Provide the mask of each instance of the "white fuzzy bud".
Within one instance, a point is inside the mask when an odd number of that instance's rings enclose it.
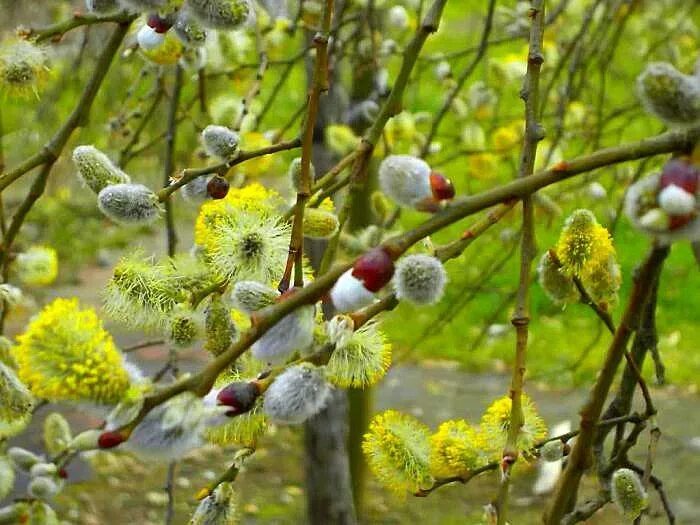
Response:
[[[430,182],[431,167],[424,161],[416,157],[405,155],[391,155],[383,160],[379,167],[379,183],[382,191],[393,200],[401,205],[414,207],[427,198],[433,197]]]
[[[113,164],[111,160],[103,153],[93,146],[89,145],[81,145],[74,149],[72,157],[75,164],[78,170],[78,175],[85,185],[97,194],[108,185],[126,183],[130,182],[129,176]]]
[[[141,49],[148,51],[155,49],[162,45],[166,38],[166,34],[157,32],[145,23],[139,30],[137,34],[137,41]]]
[[[21,290],[17,287],[8,283],[4,283],[0,285],[0,298],[3,302],[7,302],[10,306],[15,305],[22,301],[23,297]]]
[[[30,470],[30,476],[32,477],[53,476],[57,474],[58,470],[54,463],[49,463],[41,462],[32,466]]]
[[[390,27],[400,30],[404,30],[408,27],[409,19],[408,13],[404,7],[400,5],[396,5],[388,11],[388,16],[387,20]]]
[[[91,429],[83,432],[74,437],[69,446],[70,449],[76,451],[84,451],[95,450],[99,448],[98,443],[99,438],[102,433],[102,430]]]
[[[556,440],[554,441],[550,441],[546,443],[541,447],[540,451],[540,455],[543,460],[547,462],[554,462],[558,461],[563,458],[564,448],[564,443],[560,440]]]
[[[232,299],[235,306],[246,313],[251,313],[273,304],[279,296],[278,292],[267,286],[256,281],[240,281],[234,285],[232,292]]]
[[[313,343],[313,336],[315,309],[313,305],[307,305],[299,308],[285,316],[271,328],[257,341],[251,346],[252,354],[256,359],[272,364],[278,364],[287,360],[296,351],[303,352]]]
[[[27,472],[36,464],[42,461],[41,457],[21,447],[12,447],[6,452],[11,461],[20,469]]]
[[[0,455],[0,500],[4,500],[13,489],[15,481],[15,474],[13,466],[7,456]],[[1,518],[0,523],[2,523]]]
[[[178,12],[173,28],[175,34],[186,46],[195,47],[200,47],[205,45],[207,37],[207,33],[189,12],[185,7]]]
[[[438,63],[435,68],[435,74],[438,79],[442,81],[451,76],[452,72],[451,66],[449,62],[443,60]]]
[[[110,14],[115,12],[120,9],[119,2],[116,0],[86,0],[85,3],[87,10],[94,13],[103,14]]]
[[[607,198],[607,191],[603,185],[598,182],[591,182],[588,187],[588,193],[590,197],[596,200],[601,200]]]
[[[34,478],[29,482],[28,489],[28,493],[33,497],[38,499],[45,500],[52,498],[59,490],[59,485],[51,478],[42,476]]]
[[[354,332],[354,323],[351,317],[346,315],[335,315],[327,324],[327,333],[329,338],[329,342],[337,347],[342,347],[347,345]]]
[[[361,281],[355,278],[352,274],[352,268],[340,276],[333,287],[330,293],[331,300],[336,310],[340,312],[351,312],[369,305],[375,300],[375,294],[366,289]]]
[[[441,299],[447,282],[447,274],[441,262],[435,257],[422,254],[406,256],[397,262],[394,280],[394,288],[399,299],[422,305],[433,304]]]
[[[696,204],[695,196],[675,184],[672,184],[662,189],[658,196],[658,202],[661,208],[671,216],[681,216],[690,214],[695,210]]]
[[[148,188],[140,184],[116,184],[105,187],[98,195],[98,206],[102,213],[115,222],[126,225],[150,223],[158,217],[160,209],[158,205],[158,197]]]
[[[203,26],[215,29],[233,29],[251,22],[254,17],[254,9],[249,0],[187,0],[187,5],[191,13],[200,21]]]
[[[224,126],[214,125],[209,125],[202,131],[202,139],[203,145],[207,153],[222,160],[228,160],[236,156],[240,142],[240,138],[238,133]]]
[[[646,492],[637,473],[630,469],[622,468],[615,471],[612,476],[611,489],[612,500],[626,517],[632,520],[636,519],[647,506],[648,501]]]
[[[200,204],[212,198],[209,196],[207,185],[212,176],[201,176],[194,179],[183,186],[180,191],[185,200],[192,204]]]
[[[691,125],[700,120],[700,79],[694,76],[686,75],[680,72],[671,64],[662,62],[650,63],[637,79],[637,85],[639,96],[647,110],[668,124],[683,126]]]
[[[325,407],[331,393],[331,387],[326,381],[320,369],[307,363],[291,367],[277,377],[268,389],[264,398],[263,409],[266,415],[272,420],[279,423],[294,424],[300,424],[316,414]]]
[[[227,482],[222,482],[208,496],[202,499],[188,525],[226,525],[238,523],[237,508],[235,494],[231,483]]]

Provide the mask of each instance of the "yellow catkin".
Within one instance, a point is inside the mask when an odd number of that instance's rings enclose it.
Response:
[[[483,434],[463,420],[450,420],[442,423],[435,434],[430,437],[431,452],[430,457],[430,466],[432,474],[438,478],[465,475],[485,461],[485,456],[483,452],[486,448],[486,442]]]
[[[562,265],[563,271],[568,275],[575,275],[584,279],[586,274],[602,265],[607,264],[611,256],[614,256],[615,252],[609,232],[599,224],[592,213],[587,210],[575,210],[567,220],[559,238],[556,248],[556,253]]]
[[[429,429],[415,418],[397,411],[390,410],[376,416],[370,424],[369,431],[365,434],[362,447],[371,470],[381,483],[396,493],[415,492],[431,483],[432,479],[429,470]]]
[[[13,350],[18,366],[19,377],[37,397],[50,400],[91,401],[99,403],[113,403],[118,401],[129,387],[129,378],[123,364],[123,357],[93,309],[80,309],[78,299],[66,299],[58,298],[48,305],[30,322],[24,334],[17,337],[18,344]]]

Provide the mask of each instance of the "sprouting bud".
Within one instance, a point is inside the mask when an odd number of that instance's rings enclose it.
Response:
[[[394,264],[392,259],[388,252],[382,247],[377,247],[367,252],[358,258],[355,262],[352,269],[352,276],[361,281],[366,289],[371,292],[377,292],[383,288],[391,279],[394,273]]]
[[[341,316],[335,316],[340,322],[329,322],[329,331],[332,323],[334,324],[333,335],[329,334],[331,341],[336,341],[336,345],[327,365],[327,376],[329,381],[338,386],[345,388],[349,387],[362,388],[373,385],[385,375],[391,363],[392,348],[385,335],[381,332],[377,323],[371,322],[364,325],[354,332],[346,333],[348,323],[341,320],[348,318]]]
[[[383,193],[378,191],[374,191],[371,196],[371,204],[372,210],[380,223],[384,223],[389,217],[391,212],[391,205],[389,201]]]
[[[399,30],[403,30],[407,28],[409,23],[409,16],[406,8],[400,5],[396,5],[390,9],[387,14],[387,20],[389,27]]]
[[[295,157],[290,164],[288,170],[288,175],[292,184],[293,188],[298,191],[300,187],[301,173],[301,157]],[[315,180],[315,169],[313,165],[314,164],[310,164],[310,180],[313,181]]]
[[[441,478],[464,475],[486,461],[481,451],[484,447],[484,437],[473,427],[463,420],[450,420],[442,423],[435,434],[430,437],[430,470],[433,475]]]
[[[635,520],[648,505],[648,501],[647,494],[637,473],[630,469],[626,468],[622,468],[615,471],[612,476],[611,487],[612,500],[618,507],[628,520]]]
[[[99,444],[102,433],[100,430],[94,429],[89,429],[75,436],[71,442],[69,448],[75,451],[85,451],[94,450],[98,448],[103,448]]]
[[[562,264],[562,271],[569,275],[583,276],[587,268],[593,268],[601,264],[606,264],[610,256],[614,254],[614,250],[609,233],[604,227],[599,224],[592,212],[584,209],[574,211],[566,221],[557,244],[556,252]]]
[[[111,14],[119,10],[120,6],[118,0],[86,0],[85,4],[88,11],[95,13],[102,14]]]
[[[677,185],[671,184],[661,190],[658,196],[658,202],[660,207],[671,216],[685,216],[690,214],[696,209],[696,200],[695,196]]]
[[[430,181],[431,167],[424,161],[416,157],[405,155],[392,155],[385,158],[379,166],[379,182],[381,190],[388,196],[397,203],[404,206],[415,207],[433,196]]]
[[[57,515],[53,508],[43,501],[35,501],[31,503],[26,515],[27,522],[20,521],[20,523],[26,523],[29,525],[60,525],[60,523]]]
[[[435,67],[435,75],[438,80],[442,81],[452,76],[452,69],[450,63],[445,60],[441,60]]]
[[[109,185],[127,183],[131,182],[129,176],[113,164],[111,160],[103,153],[92,145],[83,145],[75,148],[72,157],[78,171],[79,178],[96,194]]]
[[[278,364],[285,361],[296,351],[303,352],[312,344],[313,340],[315,309],[314,305],[305,305],[298,308],[281,319],[251,346],[252,355],[262,361],[272,364]]]
[[[334,214],[325,210],[317,208],[306,208],[304,211],[304,236],[310,238],[321,239],[328,238],[335,234],[338,229],[339,225],[338,217]]]
[[[14,263],[14,268],[20,281],[25,284],[33,286],[45,286],[53,283],[57,276],[58,272],[58,260],[56,251],[52,248],[48,246],[33,246],[22,253],[18,254]]]
[[[114,448],[126,441],[127,437],[118,431],[105,431],[100,434],[98,438],[98,447],[101,449],[109,449]]]
[[[230,186],[229,182],[224,178],[218,175],[214,175],[208,182],[206,188],[208,196],[215,200],[219,200],[225,198],[229,192]]]
[[[254,15],[254,10],[249,0],[187,0],[187,4],[192,14],[201,22],[203,26],[215,29],[234,29],[249,22]]]
[[[228,160],[235,157],[238,152],[240,137],[238,133],[226,127],[217,125],[208,125],[202,132],[202,143],[207,153],[222,160]]]
[[[237,329],[231,317],[231,314],[229,309],[218,294],[213,296],[205,312],[205,330],[206,340],[203,348],[216,356],[228,349],[237,336]]]
[[[28,492],[32,497],[43,500],[46,500],[51,498],[58,492],[59,488],[56,482],[51,478],[41,476],[43,477],[36,477],[29,482],[28,488]]]
[[[247,313],[251,313],[273,304],[279,296],[278,292],[263,284],[255,281],[240,281],[234,285],[232,292],[232,300],[237,307]]]
[[[183,186],[181,188],[180,192],[185,200],[193,204],[200,204],[210,199],[211,199],[208,188],[208,184],[212,177],[200,176],[192,180]]]
[[[512,402],[510,396],[504,396],[493,402],[482,416],[479,428],[485,439],[483,449],[491,460],[501,460],[503,456],[503,450],[506,443],[510,421]],[[537,442],[545,438],[547,434],[547,428],[543,420],[540,416],[532,400],[524,393],[521,398],[524,423],[519,432],[517,446],[526,461],[533,458],[531,451]]]
[[[666,123],[672,125],[684,126],[691,125],[700,119],[700,79],[694,76],[683,74],[670,64],[661,62],[656,62],[649,64],[637,79],[637,89],[642,102],[648,111]]]
[[[13,40],[0,46],[0,91],[4,91],[22,96],[32,93],[37,94],[37,88],[47,76],[46,55],[43,49],[26,40]]]
[[[206,31],[194,18],[186,8],[182,8],[178,13],[173,27],[175,34],[186,46],[195,47],[201,47],[206,43],[207,35]]]
[[[139,30],[137,34],[137,40],[139,47],[145,51],[150,51],[156,49],[164,43],[166,36],[164,32],[159,32],[145,23]]]
[[[170,320],[169,329],[167,334],[169,342],[176,347],[185,348],[190,347],[200,335],[198,323],[193,312],[189,311],[184,305],[178,305],[173,313]]]
[[[28,473],[35,464],[42,462],[42,458],[32,452],[20,447],[12,447],[7,450],[7,455],[12,462],[20,469]]]
[[[205,404],[200,398],[189,392],[185,392],[169,400],[150,411],[140,423],[134,429],[125,445],[126,449],[134,452],[144,458],[164,461],[182,457],[203,444],[203,433],[207,425],[220,419],[220,411]]]
[[[98,193],[98,207],[106,216],[115,222],[126,225],[150,223],[158,217],[160,209],[158,205],[158,197],[148,188],[140,184],[114,184],[106,187]]]
[[[8,283],[2,283],[0,286],[0,301],[4,302],[11,306],[18,304],[22,301],[23,298],[22,291],[17,287]]]
[[[30,476],[33,477],[52,476],[57,475],[58,471],[57,466],[53,463],[40,462],[34,465],[30,470]]]
[[[597,200],[601,200],[607,198],[607,191],[603,185],[596,181],[589,183],[587,189],[588,195],[593,199]]]
[[[351,316],[345,315],[335,315],[327,324],[327,333],[329,342],[337,347],[341,347],[347,345],[354,332],[354,322]]]
[[[0,455],[0,500],[4,500],[13,489],[15,480],[15,474],[14,469],[9,459],[6,455]],[[0,512],[0,524],[3,523]]]
[[[147,22],[148,27],[152,28],[156,33],[164,34],[168,32],[173,24],[172,18],[168,16],[161,16],[157,13],[152,13],[148,15]]]
[[[331,301],[335,309],[340,312],[351,312],[369,305],[375,300],[375,294],[366,289],[362,281],[352,275],[352,268],[340,276],[331,290],[330,295]]]
[[[347,119],[348,124],[355,133],[362,133],[376,118],[380,109],[378,104],[373,100],[367,99],[359,102],[351,106],[347,113]]]
[[[419,254],[410,255],[399,260],[396,266],[396,273],[394,282],[397,298],[421,305],[433,304],[439,301],[443,295],[447,278],[447,274],[442,263],[436,258],[430,255]]]
[[[565,445],[563,441],[558,439],[553,441],[549,441],[543,445],[540,449],[540,456],[544,461],[549,462],[555,462],[560,460],[563,458]]]
[[[188,525],[228,525],[238,522],[238,512],[235,495],[231,482],[222,482],[208,495],[203,499],[200,502]]]
[[[59,412],[53,412],[44,419],[43,432],[44,442],[47,452],[53,455],[57,455],[63,451],[68,447],[72,440],[71,430],[68,422]]]
[[[122,5],[123,7],[132,9],[136,11],[140,11],[151,10],[165,6],[168,0],[118,0]]]
[[[30,416],[35,403],[34,398],[30,391],[20,380],[13,369],[3,363],[0,362],[0,398],[2,401],[0,405],[0,423],[8,423],[10,424],[27,420]]]
[[[263,410],[270,419],[278,423],[293,424],[299,424],[314,416],[325,407],[331,394],[331,387],[326,381],[320,369],[308,363],[303,363],[289,368],[277,377],[266,391],[263,404]]]
[[[371,470],[381,483],[397,493],[414,492],[431,483],[432,479],[429,469],[430,444],[429,440],[430,432],[426,426],[411,416],[392,410],[374,416],[364,437],[362,448]]]
[[[452,181],[440,173],[433,171],[429,177],[431,189],[433,197],[436,201],[444,201],[453,199],[455,195],[455,190]]]
[[[577,290],[572,278],[561,271],[561,267],[554,262],[549,251],[543,254],[537,269],[539,282],[546,295],[556,304],[564,304],[578,301],[580,296]]]
[[[260,389],[258,383],[254,381],[237,381],[229,384],[219,391],[217,395],[217,403],[231,408],[226,413],[227,416],[236,416],[247,412],[251,410],[255,404],[260,394]]]
[[[630,186],[625,196],[625,213],[637,228],[657,238],[661,243],[668,244],[679,239],[686,239],[692,242],[700,238],[700,170],[688,160],[683,158],[673,158],[666,163],[661,174],[656,174],[645,177]]]

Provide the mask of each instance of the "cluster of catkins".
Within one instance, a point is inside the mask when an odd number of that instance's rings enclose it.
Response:
[[[102,14],[110,14],[124,9],[148,14],[146,22],[138,31],[137,40],[141,49],[146,53],[173,45],[171,38],[177,39],[178,44],[191,48],[199,48],[205,44],[207,37],[207,29],[227,30],[236,29],[249,23],[255,16],[254,6],[250,0],[86,0],[86,7],[92,12]]]

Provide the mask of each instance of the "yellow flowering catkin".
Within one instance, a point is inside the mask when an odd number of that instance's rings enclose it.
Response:
[[[510,417],[512,401],[508,395],[498,399],[490,405],[482,417],[480,427],[485,440],[485,450],[491,459],[496,460],[500,458],[505,445],[510,424]],[[547,428],[543,420],[539,415],[533,402],[526,394],[522,394],[522,407],[524,419],[524,423],[519,432],[517,446],[526,459],[531,459],[529,452],[537,442],[545,438],[547,434]]]
[[[556,247],[556,253],[562,265],[563,271],[568,275],[573,275],[583,278],[598,267],[607,263],[610,257],[615,253],[609,232],[599,224],[594,215],[588,210],[581,209],[573,212],[564,225]]]
[[[30,322],[24,334],[17,337],[18,344],[14,349],[20,379],[27,385],[35,396],[53,401],[65,400],[76,401],[91,401],[99,403],[116,403],[129,388],[129,379],[123,364],[123,359],[110,334],[105,331],[99,318],[93,309],[80,309],[78,299],[66,299],[58,298],[48,305]]]
[[[196,221],[194,239],[197,245],[206,249],[212,241],[211,236],[217,222],[227,215],[238,214],[251,214],[269,216],[274,213],[276,205],[281,202],[281,197],[273,190],[269,190],[257,183],[253,183],[241,188],[231,188],[224,199],[208,201],[202,205]]]
[[[463,420],[450,420],[442,423],[435,434],[430,437],[430,466],[432,474],[439,478],[464,475],[486,461],[483,451],[486,447],[486,440],[482,434]]]
[[[369,431],[365,434],[362,447],[371,470],[382,484],[399,494],[406,492],[415,492],[432,482],[428,464],[430,451],[429,430],[424,424],[410,416],[393,410],[390,410],[376,416],[370,424]]]

